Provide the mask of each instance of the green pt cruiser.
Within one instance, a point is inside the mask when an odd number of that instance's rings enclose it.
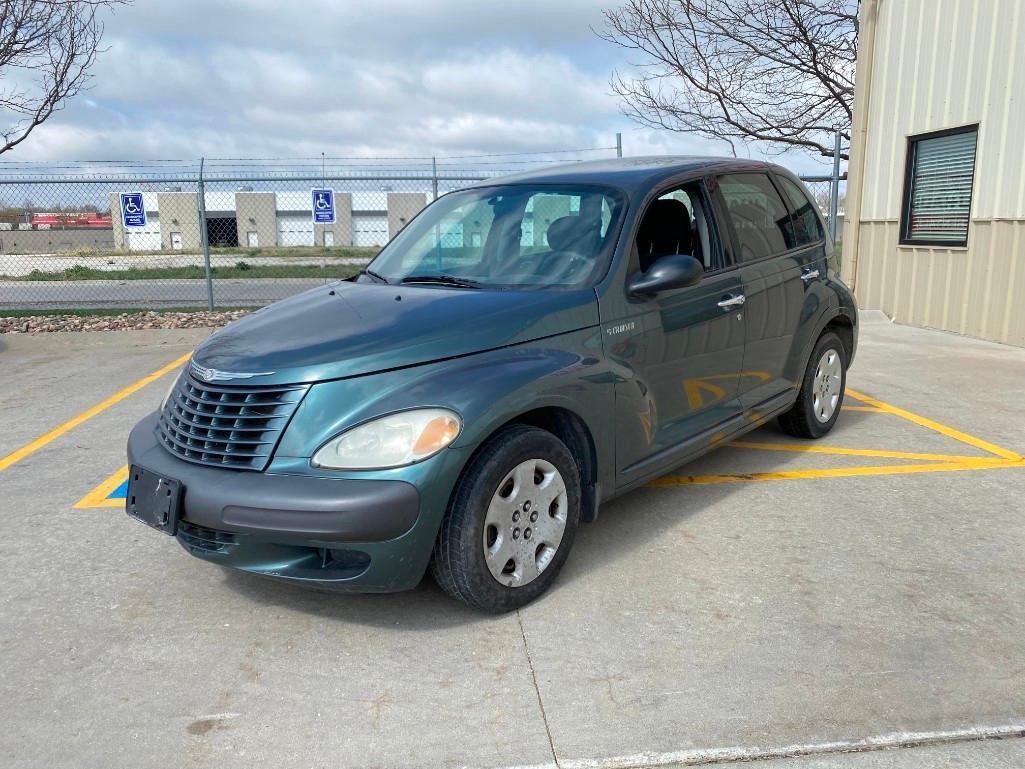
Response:
[[[417,586],[428,569],[447,593],[483,611],[508,611],[532,601],[552,584],[568,556],[579,523],[595,521],[600,505],[774,418],[791,435],[821,437],[833,427],[843,402],[846,371],[857,349],[856,301],[838,277],[836,257],[817,208],[799,180],[783,168],[753,161],[658,157],[579,163],[523,173],[444,195],[417,215],[357,277],[310,290],[236,321],[201,344],[159,409],[136,426],[129,439],[128,514],[172,536],[193,556],[256,574],[344,591],[394,591]]]

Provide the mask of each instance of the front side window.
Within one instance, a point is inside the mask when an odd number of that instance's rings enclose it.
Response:
[[[727,175],[719,177],[719,188],[727,209],[736,238],[735,248],[740,262],[753,261],[788,250],[796,245],[790,215],[768,176],[760,173]]]
[[[904,196],[901,221],[901,243],[946,246],[966,246],[967,242],[978,131],[978,125],[953,130],[909,138]]]
[[[636,240],[638,267],[642,272],[647,272],[662,256],[678,254],[690,255],[701,261],[706,271],[717,269],[722,265],[713,260],[713,250],[700,182],[694,182],[664,193],[649,205],[638,229]]]
[[[815,206],[802,188],[790,179],[784,176],[777,175],[776,178],[790,207],[796,245],[801,246],[819,241],[824,238],[824,232]]]
[[[369,271],[393,283],[452,278],[475,287],[573,287],[587,285],[603,276],[607,267],[625,205],[623,194],[610,188],[582,186],[509,185],[466,190],[446,195],[423,211],[369,264]]]

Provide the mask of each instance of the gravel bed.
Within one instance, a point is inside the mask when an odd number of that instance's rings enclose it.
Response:
[[[152,329],[183,329],[221,327],[249,313],[248,309],[228,311],[162,312],[152,311],[111,315],[81,316],[60,314],[13,317],[0,316],[0,333],[25,333],[29,334],[76,331],[118,331]]]

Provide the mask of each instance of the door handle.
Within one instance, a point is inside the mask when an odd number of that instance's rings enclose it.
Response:
[[[726,311],[736,307],[742,306],[746,301],[746,296],[742,294],[729,294],[717,303],[719,307]]]
[[[811,280],[819,277],[820,273],[818,269],[811,269],[809,270],[803,271],[800,277],[802,281],[806,283]]]

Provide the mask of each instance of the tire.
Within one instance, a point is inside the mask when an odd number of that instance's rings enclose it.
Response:
[[[580,473],[574,458],[563,442],[546,430],[525,425],[510,425],[491,436],[465,468],[456,485],[440,529],[431,560],[431,571],[436,581],[447,594],[477,609],[498,614],[520,608],[544,593],[555,580],[571,548],[579,520],[581,500]]]
[[[847,354],[841,340],[835,333],[828,331],[821,335],[814,348],[805,373],[797,400],[791,409],[779,417],[779,424],[784,431],[796,437],[807,438],[819,438],[828,433],[834,425],[840,413],[846,386]]]

